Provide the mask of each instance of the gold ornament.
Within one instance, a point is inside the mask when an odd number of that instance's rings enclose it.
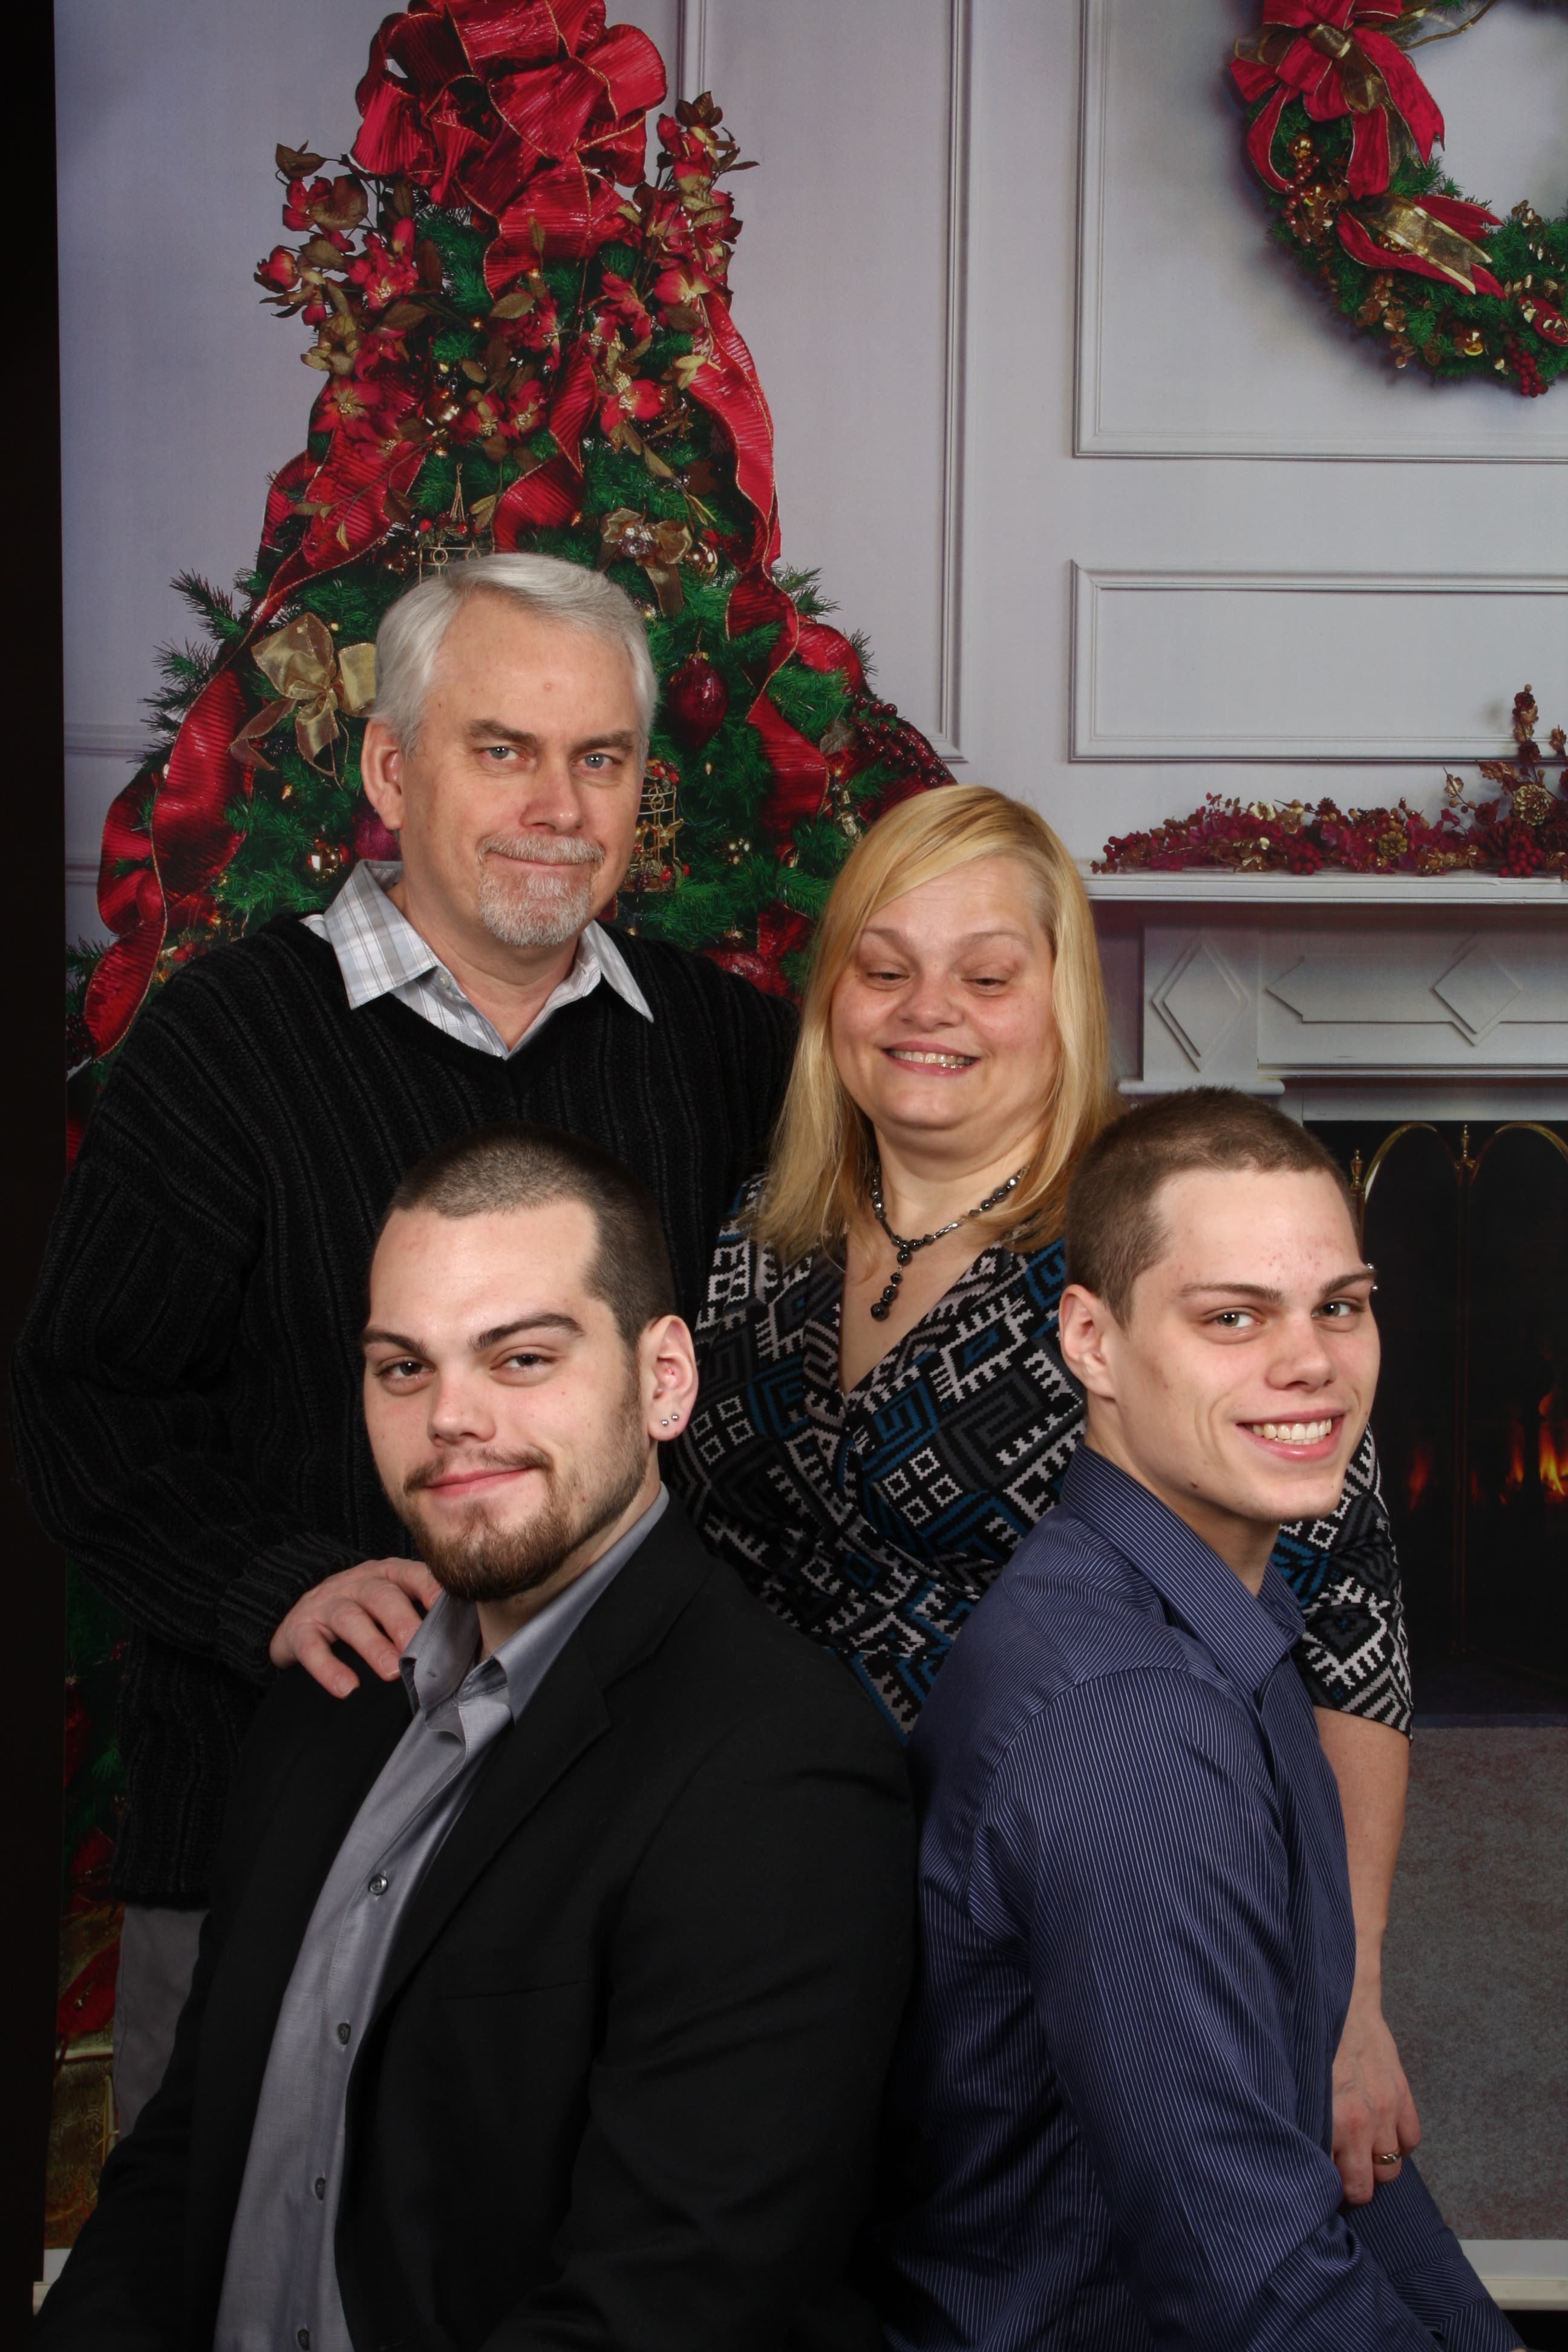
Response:
[[[368,641],[339,648],[328,628],[316,615],[306,612],[263,639],[255,653],[256,664],[279,697],[249,720],[229,748],[247,767],[271,768],[260,751],[261,741],[291,715],[299,753],[309,764],[321,768],[321,753],[341,735],[336,712],[357,717],[368,708],[374,695],[374,646]]]
[[[634,892],[668,889],[674,886],[675,878],[670,853],[675,838],[685,822],[675,814],[679,780],[678,770],[664,761],[650,761],[645,772],[632,855],[624,887]]]
[[[1527,781],[1515,788],[1512,794],[1512,814],[1524,824],[1533,829],[1543,824],[1552,813],[1557,796],[1541,781]]]
[[[1485,355],[1486,347],[1484,335],[1479,327],[1470,327],[1456,341],[1456,349],[1460,355],[1470,358],[1479,358]]]
[[[655,592],[660,611],[668,617],[682,610],[684,596],[678,567],[692,548],[691,533],[686,524],[665,519],[655,523],[631,509],[620,508],[605,514],[601,522],[601,543],[596,567],[603,571],[616,561],[631,561],[644,569]]]
[[[332,878],[345,867],[349,861],[349,853],[346,847],[324,835],[317,835],[305,859],[308,870],[316,877],[323,879]]]
[[[493,552],[493,537],[490,528],[499,497],[494,494],[477,500],[470,510],[465,503],[461,466],[458,467],[453,499],[446,512],[435,520],[430,530],[419,533],[415,542],[417,577],[421,582],[429,574],[442,571],[455,555],[462,559]]]

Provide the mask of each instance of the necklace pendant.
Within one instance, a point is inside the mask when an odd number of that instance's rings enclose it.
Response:
[[[886,1319],[898,1292],[901,1277],[896,1271],[890,1277],[879,1301],[873,1303],[869,1310],[873,1318],[880,1321]]]
[[[900,1268],[904,1268],[910,1263],[912,1252],[906,1248],[900,1248],[898,1252],[897,1256],[898,1264]]]

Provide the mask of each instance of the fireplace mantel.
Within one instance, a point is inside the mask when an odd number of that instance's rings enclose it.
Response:
[[[1311,1120],[1375,1118],[1568,1119],[1568,890],[1560,881],[1471,875],[1425,878],[1323,873],[1312,877],[1194,871],[1086,876],[1110,991],[1121,1092],[1137,1097],[1208,1082],[1275,1097],[1296,1116]]]

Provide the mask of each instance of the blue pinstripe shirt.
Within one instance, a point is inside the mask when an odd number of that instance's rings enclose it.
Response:
[[[1024,1541],[956,1644],[916,1729],[910,1754],[923,1811],[921,1853],[921,1969],[894,2097],[903,2179],[882,2243],[891,2263],[889,2340],[902,2352],[1150,2352],[1154,2346],[1226,2352],[1493,2352],[1520,2341],[1487,2297],[1412,2167],[1349,2215],[1331,2156],[1331,2064],[1350,1994],[1355,1945],[1338,1795],[1291,1654],[1303,1621],[1272,1567],[1258,1599],[1172,1512],[1102,1457],[1080,1447],[1066,1474],[1059,1507]]]

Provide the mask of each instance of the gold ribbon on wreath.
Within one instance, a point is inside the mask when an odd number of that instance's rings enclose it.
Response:
[[[367,640],[338,650],[326,625],[314,614],[305,613],[267,636],[256,650],[255,660],[278,697],[250,719],[230,744],[231,752],[247,766],[270,768],[260,749],[262,740],[291,715],[299,753],[310,764],[321,769],[321,753],[341,735],[337,712],[356,717],[367,709],[374,696],[374,644]]]
[[[1359,215],[1380,245],[1392,252],[1411,254],[1440,272],[1468,293],[1476,293],[1475,273],[1478,268],[1486,274],[1489,257],[1484,249],[1414,202],[1391,194],[1358,206]]]

